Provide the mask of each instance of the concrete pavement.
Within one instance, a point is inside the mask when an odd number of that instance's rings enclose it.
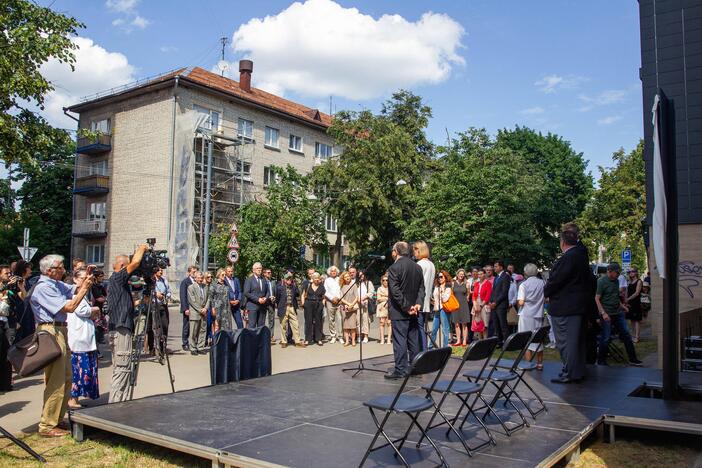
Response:
[[[0,393],[0,425],[12,432],[35,432],[41,413],[43,386],[43,373],[15,380],[13,392]],[[359,347],[345,347],[340,343],[331,344],[327,343],[322,346],[312,345],[305,348],[288,347],[284,350],[278,345],[272,346],[272,373],[279,373],[314,367],[357,361],[359,357]],[[182,317],[178,312],[177,307],[170,307],[169,348],[176,351],[170,357],[171,365],[175,379],[176,391],[206,386],[210,384],[209,368],[209,355],[193,356],[181,350],[181,341]],[[167,367],[159,365],[154,358],[142,360],[135,392],[135,398],[170,392]],[[109,350],[106,345],[99,345],[104,357],[100,362],[99,374],[101,397],[97,400],[81,400],[87,406],[107,403],[109,393],[112,369]],[[364,358],[368,358],[392,354],[392,345],[379,345],[377,339],[379,334],[377,318],[371,325],[371,342],[362,346]],[[280,338],[280,323],[276,321],[275,337]],[[339,379],[350,379],[349,374],[340,374]],[[300,311],[301,330],[304,323],[303,315]],[[392,357],[388,356],[388,361],[392,361]]]

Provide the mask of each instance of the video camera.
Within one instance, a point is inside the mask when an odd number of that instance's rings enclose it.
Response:
[[[150,248],[143,254],[139,267],[135,273],[144,278],[145,282],[150,282],[152,275],[159,269],[164,269],[170,266],[170,260],[167,256],[167,250],[154,250],[154,246],[156,242],[156,238],[148,238],[146,242]]]

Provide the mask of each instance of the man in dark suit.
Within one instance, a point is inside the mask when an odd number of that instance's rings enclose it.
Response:
[[[299,291],[291,272],[287,272],[283,280],[279,281],[276,285],[274,297],[277,310],[277,314],[280,320],[282,330],[280,343],[282,348],[287,348],[289,339],[288,334],[289,329],[292,330],[291,335],[296,347],[307,347],[300,338],[299,331],[299,325],[297,317],[297,312],[299,305]]]
[[[182,349],[186,352],[189,348],[189,331],[190,327],[189,320],[189,306],[187,292],[189,286],[195,283],[194,276],[198,270],[198,266],[190,265],[187,270],[187,275],[181,282],[179,288],[180,311],[183,316],[182,333]]]
[[[391,320],[393,337],[394,369],[384,376],[388,379],[396,379],[403,378],[409,371],[409,365],[419,351],[419,331],[418,314],[421,310],[424,302],[425,291],[423,274],[420,266],[410,259],[410,248],[408,242],[398,242],[393,246],[392,253],[394,263],[388,270],[389,308],[389,316]]]
[[[238,329],[243,329],[243,323],[240,309],[241,307],[242,293],[240,283],[238,278],[233,276],[234,270],[232,266],[227,266],[225,270],[225,283],[229,289],[228,296],[231,312]]]
[[[262,267],[261,263],[257,262],[252,266],[252,275],[245,280],[244,289],[244,296],[246,299],[246,309],[248,312],[248,328],[253,329],[264,326],[267,314],[267,304],[271,294],[268,287],[268,284],[262,276]]]
[[[544,295],[549,301],[549,313],[558,349],[563,363],[563,369],[558,378],[552,379],[554,383],[569,383],[581,381],[585,376],[586,351],[585,347],[586,317],[591,310],[592,296],[592,276],[588,262],[588,253],[586,247],[578,241],[578,227],[573,223],[567,223],[563,228],[560,235],[560,245],[563,255],[554,263],[544,289]]]
[[[504,267],[504,263],[501,259],[494,263],[494,270],[497,275],[494,280],[489,304],[492,311],[491,318],[494,325],[494,331],[499,340],[499,347],[508,338],[509,330],[507,321],[508,305],[508,295],[511,280]]]

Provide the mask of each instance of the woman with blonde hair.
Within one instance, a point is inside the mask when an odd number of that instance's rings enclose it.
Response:
[[[431,299],[433,296],[433,292],[436,269],[433,263],[429,260],[430,254],[429,248],[426,242],[422,241],[413,242],[413,254],[422,271],[425,289],[425,296],[424,303],[418,317],[420,343],[419,350],[422,351],[427,348],[427,339],[425,323],[432,311],[431,304]]]
[[[381,278],[381,284],[377,290],[376,294],[377,306],[377,310],[376,314],[379,319],[380,339],[380,344],[390,344],[391,342],[392,333],[391,322],[389,318],[388,305],[389,296],[388,285],[388,276],[386,272]],[[385,332],[387,326],[387,340],[385,337]]]
[[[344,271],[339,278],[339,283],[341,290],[341,295],[340,308],[342,312],[344,335],[344,346],[356,346],[357,331],[358,323],[358,317],[359,301],[357,289],[352,281],[348,271]]]
[[[232,331],[234,322],[229,301],[229,289],[225,282],[225,278],[226,274],[224,269],[220,268],[215,274],[216,280],[210,287],[212,316],[214,320],[213,327],[213,334],[220,330]]]

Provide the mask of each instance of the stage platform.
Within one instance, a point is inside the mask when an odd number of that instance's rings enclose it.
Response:
[[[242,382],[206,387],[127,402],[82,409],[71,413],[75,438],[89,437],[91,427],[195,455],[212,461],[213,466],[319,466],[350,467],[358,465],[376,430],[369,413],[362,402],[376,395],[395,393],[400,382],[385,380],[380,372],[363,372],[355,378],[341,370],[349,364],[301,370]],[[468,457],[455,436],[447,438],[443,427],[430,431],[451,466],[463,466],[473,463],[483,466],[503,466],[517,467],[550,466],[578,448],[580,443],[609,416],[628,411],[652,415],[648,408],[659,400],[629,397],[642,383],[660,380],[660,371],[640,368],[592,367],[587,380],[579,385],[556,385],[549,381],[559,373],[559,363],[547,362],[544,372],[533,372],[526,378],[546,401],[549,411],[529,420],[530,426],[508,437],[500,433],[496,419],[488,419],[497,443]],[[439,459],[425,440],[419,450],[411,443],[406,444],[402,452],[413,466],[437,466]],[[371,454],[365,466],[400,466],[391,449],[387,447]],[[682,402],[695,406],[677,412],[670,406],[659,414],[663,418],[702,413],[702,403]],[[395,415],[387,426],[391,435],[398,435],[406,429],[409,421],[404,415]],[[484,441],[484,434],[467,425],[463,432],[471,445]],[[431,377],[412,378],[407,391],[421,394],[420,386]],[[367,366],[386,362],[375,368],[386,369],[388,357],[366,360]],[[452,415],[459,405],[449,397],[443,408]],[[452,358],[444,372],[447,377],[455,370],[460,361]],[[515,422],[506,409],[500,413]],[[418,436],[415,430],[409,439],[416,441]],[[428,421],[429,413],[420,420]]]

